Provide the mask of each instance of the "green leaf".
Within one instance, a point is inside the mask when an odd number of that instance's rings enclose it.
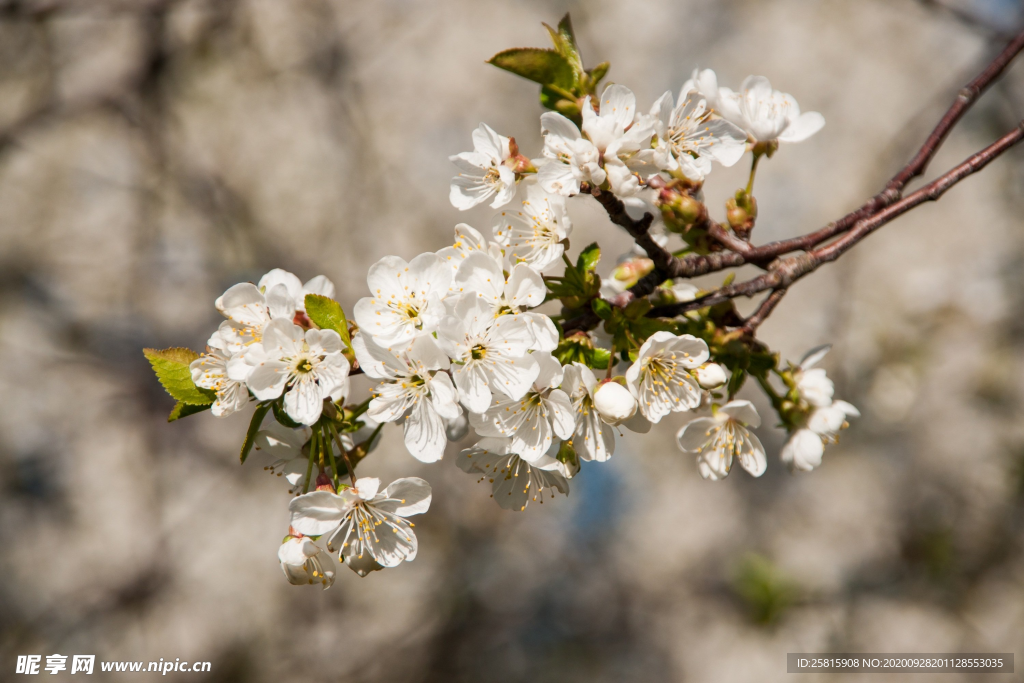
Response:
[[[247,431],[240,453],[240,462],[244,463],[250,452],[254,444],[255,438],[266,415],[271,408],[272,403],[261,403],[257,407],[254,413]]]
[[[178,401],[168,417],[168,422],[172,422],[185,417],[208,410],[211,406],[210,404],[202,405],[194,405],[185,403]]]
[[[498,53],[491,58],[488,63],[542,85],[553,85],[566,90],[572,90],[575,83],[574,69],[563,56],[554,50],[538,48],[513,48]]]
[[[607,320],[611,318],[613,313],[612,305],[607,301],[600,298],[596,298],[591,301],[592,310],[603,320]]]
[[[160,383],[171,396],[181,402],[193,405],[205,405],[212,404],[216,398],[215,392],[197,387],[194,383],[191,376],[190,363],[200,357],[198,353],[186,348],[177,347],[161,350],[149,348],[143,349],[144,354],[153,368]]]
[[[306,294],[305,303],[307,316],[321,329],[328,329],[337,332],[347,347],[351,348],[351,341],[346,316],[340,304],[334,300],[318,294]]]
[[[578,256],[576,267],[578,271],[583,272],[590,271],[594,269],[599,261],[601,254],[600,248],[596,242],[589,244]]]
[[[610,66],[610,62],[603,62],[589,70],[588,74],[592,90],[595,90],[600,81],[606,76]]]

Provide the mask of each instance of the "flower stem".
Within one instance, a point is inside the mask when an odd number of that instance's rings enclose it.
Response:
[[[334,425],[329,423],[329,428],[339,448],[340,453],[346,464],[352,485],[354,488],[356,485],[356,480],[354,474],[354,468],[352,464],[347,451],[344,447],[340,439],[340,437]]]
[[[755,152],[753,158],[749,177],[745,192],[748,196],[752,193],[758,164],[760,159],[763,155]]]
[[[315,454],[316,431],[314,431],[310,441],[309,456],[305,479],[303,490],[303,494],[308,492],[310,485]]]
[[[336,492],[339,487],[339,482],[338,469],[334,453],[333,447],[330,443],[330,439],[325,430],[321,435],[321,437],[328,453],[329,457],[330,465],[332,472],[332,477]]]

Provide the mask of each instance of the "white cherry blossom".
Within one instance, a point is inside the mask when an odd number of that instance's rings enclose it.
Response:
[[[260,454],[260,458],[264,463],[264,469],[279,477],[283,477],[290,484],[290,493],[298,493],[304,489],[309,456],[308,449],[305,448],[310,439],[311,431],[307,428],[291,429],[273,421],[268,427],[257,432],[254,442],[254,450]],[[347,434],[342,434],[343,439],[349,438]],[[347,449],[351,447],[351,442],[346,444]]]
[[[611,425],[605,422],[595,405],[595,389],[599,386],[592,370],[582,363],[575,362],[565,366],[562,387],[571,401],[575,416],[575,427],[571,441],[576,452],[582,460],[603,462],[609,459],[614,452],[615,445],[614,432]],[[622,389],[633,405],[633,413],[636,409],[636,403],[628,391]]]
[[[323,400],[329,398],[339,399],[347,393],[348,384],[349,362],[341,353],[342,343],[338,334],[332,330],[304,329],[288,320],[278,318],[266,326],[261,346],[246,354],[246,360],[255,366],[248,378],[248,386],[259,401],[273,400],[284,394],[284,408],[289,417],[300,424],[313,425],[322,413]]]
[[[715,411],[712,417],[694,419],[677,432],[678,445],[684,452],[697,453],[697,462],[700,473],[705,479],[720,480],[729,474],[734,457],[738,459],[742,467],[757,478],[765,472],[767,462],[764,449],[757,437],[746,428],[759,426],[760,418],[752,404],[744,400],[733,400]]]
[[[320,582],[325,590],[334,584],[335,573],[333,560],[309,538],[289,536],[279,548],[278,556],[283,572],[290,583],[294,585],[311,585]]]
[[[370,335],[379,343],[385,345],[407,341],[420,334],[434,332],[445,312],[442,299],[447,295],[452,275],[451,268],[446,259],[432,253],[425,253],[418,256],[408,263],[397,256],[387,256],[370,267],[367,280],[372,296],[359,299],[354,308],[354,317],[361,330]]]
[[[824,369],[814,367],[827,353],[832,345],[825,345],[809,350],[802,359],[798,367],[793,373],[793,377],[799,397],[814,407],[825,407],[831,405],[834,393],[834,386],[832,381],[828,379]]]
[[[224,417],[244,408],[249,401],[249,391],[245,382],[250,368],[233,353],[227,350],[228,342],[222,339],[219,333],[215,333],[209,341],[207,351],[189,365],[192,379],[196,386],[216,392],[217,397],[211,407],[212,414],[218,417]]]
[[[562,366],[549,353],[537,353],[532,355],[539,367],[539,372],[531,388],[520,399],[498,398],[484,414],[470,414],[470,421],[480,436],[511,437],[510,449],[528,462],[537,462],[545,455],[556,437],[561,440],[570,439],[575,429],[575,411],[567,394],[557,387],[561,385],[563,376]]]
[[[665,92],[654,104],[651,111],[652,121],[658,140],[656,160],[661,168],[671,171],[681,171],[688,179],[701,182],[711,170],[712,159],[727,167],[735,164],[745,152],[747,136],[745,131],[723,119],[712,117],[713,110],[706,97],[694,89],[681,91],[679,103],[675,104],[671,92]]]
[[[562,197],[545,192],[539,185],[532,185],[528,190],[520,211],[505,210],[496,216],[493,231],[496,240],[505,248],[512,263],[522,261],[542,272],[551,266],[560,263],[565,248],[563,243],[570,235],[572,226]]]
[[[584,101],[582,109],[582,130],[577,128],[573,122],[557,112],[547,112],[541,116],[542,132],[545,137],[544,155],[549,161],[539,170],[538,181],[547,192],[569,196],[579,193],[581,182],[587,181],[599,186],[607,180],[615,193],[625,198],[639,191],[639,181],[632,175],[633,171],[647,169],[654,160],[654,151],[649,147],[654,131],[653,125],[645,119],[637,123],[635,97],[629,89],[617,84],[607,86],[600,98],[597,112],[590,96]]]
[[[639,350],[636,360],[626,372],[625,377],[630,391],[637,400],[642,415],[652,423],[658,423],[663,417],[671,412],[687,411],[697,407],[701,399],[700,387],[689,371],[698,367],[708,360],[709,352],[706,342],[690,335],[677,336],[667,331],[658,331],[645,341]]]
[[[454,386],[445,371],[449,366],[449,360],[431,336],[422,334],[405,347],[381,347],[370,338],[359,333],[353,341],[353,347],[360,366],[368,377],[383,381],[374,388],[367,415],[376,421],[391,422],[403,420],[406,447],[413,456],[424,462],[434,462],[442,458],[447,441],[445,420],[455,420],[461,412]]]
[[[453,277],[463,260],[470,254],[476,251],[484,252],[488,254],[498,262],[504,263],[503,249],[497,242],[488,242],[479,231],[464,223],[455,225],[455,241],[453,245],[435,252],[451,266]]]
[[[547,291],[542,275],[526,263],[515,264],[506,280],[501,263],[485,253],[478,251],[468,256],[461,265],[453,281],[452,288],[453,293],[479,297],[491,305],[495,315],[508,314],[515,315],[525,323],[534,339],[533,349],[551,352],[557,347],[559,339],[557,328],[547,315],[528,311],[544,302]],[[449,299],[454,305],[457,301]]]
[[[720,86],[715,97],[706,92],[719,114],[745,131],[754,142],[800,142],[812,136],[825,125],[824,117],[818,112],[801,112],[796,100],[790,95],[773,89],[768,79],[761,76],[747,76],[738,93]],[[705,83],[710,83],[711,78],[703,77]]]
[[[860,417],[859,411],[852,405],[844,401],[838,400],[827,406],[816,408],[809,416],[804,427],[794,430],[781,452],[781,460],[794,471],[810,471],[821,465],[825,444],[837,442],[840,431],[848,426],[848,417]]]
[[[561,463],[549,455],[545,455],[534,462],[527,462],[511,450],[511,438],[484,438],[472,447],[461,452],[456,463],[464,472],[482,474],[481,481],[486,479],[492,486],[492,496],[501,508],[516,511],[524,511],[530,500],[543,503],[543,492],[547,489],[556,490],[565,495],[569,493],[569,482],[563,473]]]
[[[496,391],[514,400],[521,399],[538,376],[540,366],[528,353],[534,342],[532,333],[520,316],[506,315],[495,317],[490,304],[476,296],[461,296],[453,308],[453,314],[443,320],[438,330],[438,342],[453,361],[452,374],[462,404],[472,412],[482,413],[491,405],[492,392]]]
[[[411,523],[404,518],[426,512],[431,502],[431,490],[428,483],[418,478],[405,478],[396,480],[382,492],[379,492],[380,480],[371,476],[357,479],[355,487],[345,488],[337,494],[327,490],[319,490],[294,498],[289,505],[292,529],[307,536],[327,535],[328,552],[338,550],[350,568],[361,574],[373,569],[370,559],[384,567],[394,567],[405,561],[412,561],[416,556],[418,545]]]
[[[305,312],[305,295],[310,294],[316,294],[331,298],[335,297],[335,286],[326,276],[322,275],[317,276],[303,284],[298,277],[291,273],[282,269],[273,269],[263,276],[257,284],[259,290],[266,293],[269,299],[278,286],[282,286],[287,294],[290,305],[296,312]]]
[[[498,208],[510,202],[515,195],[516,189],[516,176],[514,170],[506,162],[513,158],[510,138],[498,134],[485,124],[481,123],[473,133],[474,151],[461,153],[448,158],[459,168],[459,174],[452,179],[450,197],[451,204],[461,210],[467,210],[494,197],[490,207]]]

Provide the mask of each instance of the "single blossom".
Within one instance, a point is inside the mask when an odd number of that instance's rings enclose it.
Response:
[[[496,260],[504,264],[504,258],[501,245],[485,240],[481,233],[467,224],[462,223],[455,225],[455,241],[453,245],[443,248],[436,253],[450,265],[452,274],[454,276],[462,262],[468,255],[476,251],[480,251],[488,254]]]
[[[528,328],[534,340],[533,349],[551,352],[557,347],[559,340],[557,328],[547,315],[529,311],[543,303],[547,293],[543,278],[539,272],[525,263],[515,264],[506,280],[501,263],[487,254],[478,251],[468,256],[460,266],[452,285],[453,294],[475,296],[490,304],[495,315],[511,314],[517,316]],[[451,303],[453,308],[457,301],[450,297],[445,303]]]
[[[454,420],[461,414],[455,389],[448,374],[444,372],[449,366],[449,360],[431,336],[422,334],[405,347],[381,347],[366,335],[358,334],[353,341],[353,347],[360,366],[368,377],[381,381],[374,389],[367,415],[378,422],[392,422],[404,419],[405,444],[411,455],[424,462],[434,462],[442,458],[447,441],[444,420]]]
[[[494,197],[490,207],[499,208],[511,201],[516,191],[516,175],[513,169],[514,155],[510,138],[498,134],[483,122],[473,133],[474,151],[448,157],[459,168],[459,174],[452,179],[450,197],[451,204],[461,210],[467,210]]]
[[[211,412],[218,417],[224,417],[244,408],[249,400],[249,391],[245,382],[250,368],[239,358],[238,354],[228,350],[229,343],[217,332],[210,338],[206,352],[190,364],[190,370],[193,382],[199,387],[216,392],[216,399],[211,407]]]
[[[248,386],[259,401],[273,400],[284,394],[284,408],[289,417],[300,424],[313,425],[321,415],[324,399],[340,400],[347,393],[348,383],[349,363],[342,353],[342,343],[338,334],[332,330],[305,329],[285,319],[276,319],[266,326],[261,346],[250,348],[245,360],[255,366],[248,378]]]
[[[575,429],[571,438],[572,445],[579,457],[587,461],[605,462],[614,452],[615,443],[614,431],[597,409],[595,395],[598,384],[593,372],[589,367],[581,363],[574,362],[565,366],[562,386],[571,401],[575,416]],[[633,406],[633,413],[636,409],[636,403],[629,392],[623,389]]]
[[[827,378],[825,369],[813,367],[827,354],[832,345],[824,345],[812,349],[805,354],[797,368],[793,373],[793,377],[799,397],[812,406],[819,407],[829,406],[832,402],[834,391],[833,382]]]
[[[264,462],[264,469],[279,477],[283,477],[290,484],[290,493],[299,493],[306,487],[305,483],[309,457],[308,445],[311,433],[309,428],[291,429],[273,421],[267,428],[257,432],[254,442],[254,448]],[[351,439],[347,434],[343,434],[342,439]],[[351,440],[345,447],[351,448]]]
[[[565,207],[565,198],[547,193],[538,185],[532,185],[528,190],[520,211],[505,210],[496,216],[493,231],[496,240],[505,248],[512,263],[522,261],[542,272],[561,260],[565,247],[564,242],[572,232],[572,225]]]
[[[520,316],[506,315],[495,317],[490,305],[479,297],[465,296],[459,298],[453,309],[453,314],[443,320],[438,330],[438,342],[453,361],[452,374],[462,404],[471,412],[482,413],[491,405],[492,392],[498,392],[514,400],[521,400],[539,374],[539,366],[529,353],[535,339]]]
[[[615,193],[622,197],[631,196],[639,190],[639,181],[633,176],[634,171],[657,171],[653,164],[655,156],[650,144],[654,133],[653,125],[647,120],[636,121],[635,97],[629,89],[619,85],[610,85],[602,92],[597,110],[591,97],[585,99],[582,109],[582,129],[578,129],[573,122],[557,112],[547,112],[541,116],[542,132],[545,137],[544,155],[549,161],[543,165],[538,174],[538,182],[547,192],[569,196],[579,193],[581,182],[587,181],[599,186],[607,180]]]
[[[794,431],[781,452],[781,460],[793,470],[802,471],[811,471],[821,464],[825,445],[837,442],[839,433],[848,426],[848,417],[860,417],[858,409],[848,402],[837,400],[827,406],[816,408],[810,414],[804,426]]]
[[[700,473],[705,479],[718,480],[728,476],[734,457],[738,459],[742,467],[755,477],[761,476],[766,468],[766,458],[764,449],[759,440],[747,427],[759,427],[760,419],[752,403],[744,400],[733,400],[715,411],[712,417],[694,419],[677,432],[677,443],[684,452],[697,453],[697,462]]]
[[[656,423],[671,412],[687,411],[697,407],[702,399],[699,385],[689,372],[708,360],[709,351],[705,342],[691,335],[678,336],[666,331],[658,331],[646,340],[639,350],[636,360],[627,371],[625,377],[630,391],[637,400],[642,415],[652,423]]]
[[[279,548],[278,555],[283,572],[290,583],[294,585],[303,585],[321,583],[325,590],[334,584],[335,576],[333,560],[309,538],[289,536]]]
[[[481,436],[511,438],[510,449],[528,462],[540,461],[551,447],[555,437],[562,440],[569,439],[575,430],[575,412],[567,394],[557,387],[562,384],[563,374],[562,366],[548,353],[536,353],[532,355],[539,367],[539,372],[532,386],[520,399],[498,398],[484,414],[470,414],[470,422]]]
[[[442,299],[447,295],[452,276],[451,268],[445,259],[433,253],[426,253],[418,256],[408,263],[396,256],[387,256],[370,267],[367,280],[372,296],[359,299],[354,308],[354,317],[361,331],[372,336],[379,344],[388,345],[407,341],[420,334],[434,332],[445,312]]]
[[[543,492],[547,489],[568,495],[569,485],[561,464],[553,457],[547,454],[531,463],[523,459],[511,449],[511,438],[484,438],[471,448],[462,451],[456,462],[463,471],[482,475],[481,481],[486,480],[492,485],[492,496],[501,508],[516,511],[523,511],[531,500],[543,503]]]
[[[322,275],[317,276],[303,284],[298,277],[287,271],[280,269],[273,269],[263,276],[257,284],[260,291],[269,293],[276,291],[277,286],[282,286],[287,294],[290,304],[296,312],[305,312],[305,295],[310,294],[316,294],[331,298],[335,297],[335,286],[326,276]]]
[[[295,498],[290,502],[291,525],[294,530],[308,536],[327,535],[327,545],[329,552],[339,551],[346,564],[362,575],[374,568],[370,560],[386,568],[398,566],[401,562],[414,560],[419,546],[411,523],[404,518],[426,512],[431,502],[431,490],[428,483],[418,478],[405,478],[396,480],[383,491],[379,493],[380,479],[365,476],[357,480],[355,487],[344,488],[337,494],[327,490],[318,490]]]
[[[723,87],[718,87],[716,92],[706,92],[704,88],[710,90],[718,84],[713,72],[709,76],[702,72],[698,77],[701,83],[702,92],[721,116],[745,131],[754,142],[798,142],[808,139],[825,125],[824,117],[818,112],[801,112],[796,100],[790,95],[773,89],[768,79],[761,76],[750,76],[745,79],[738,93]]]
[[[745,152],[747,136],[745,131],[724,119],[713,117],[713,110],[706,97],[697,90],[690,89],[681,91],[679,103],[675,105],[671,91],[664,93],[655,103],[651,111],[652,122],[657,136],[657,147],[656,162],[659,167],[672,172],[678,171],[693,181],[702,181],[711,170],[713,160],[727,167],[735,164]]]

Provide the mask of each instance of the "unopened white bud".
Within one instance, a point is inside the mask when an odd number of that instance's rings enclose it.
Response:
[[[727,377],[724,369],[721,365],[714,363],[706,363],[695,370],[698,382],[703,389],[714,389],[721,386],[726,383]]]
[[[602,419],[607,423],[614,426],[622,423],[633,417],[637,409],[637,401],[627,389],[616,382],[606,381],[599,386],[594,395],[594,405]]]

